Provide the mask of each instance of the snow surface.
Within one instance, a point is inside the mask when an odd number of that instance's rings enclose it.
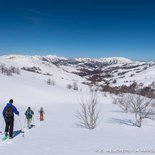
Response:
[[[20,112],[20,116],[15,116],[15,138],[5,142],[0,141],[0,155],[43,155],[41,154],[49,155],[91,155],[104,154],[106,155],[111,154],[116,155],[114,154],[122,155],[121,151],[126,151],[125,154],[147,154],[147,155],[155,153],[155,145],[154,141],[155,137],[155,122],[151,120],[145,119],[142,128],[134,127],[129,120],[135,120],[132,114],[123,113],[117,105],[112,104],[112,96],[107,93],[106,95],[99,93],[99,103],[100,117],[97,128],[93,130],[89,130],[81,127],[75,115],[77,111],[80,107],[79,103],[81,98],[89,98],[90,93],[89,88],[81,83],[85,80],[73,74],[67,73],[55,66],[48,67],[45,65],[41,70],[53,73],[54,78],[56,82],[55,86],[48,86],[45,81],[47,80],[48,76],[25,71],[21,71],[21,75],[7,76],[0,74],[0,114],[8,100],[12,98],[14,99],[14,104]],[[35,113],[34,120],[31,122],[36,126],[29,130],[24,126],[26,126],[24,113],[28,106],[31,106]],[[30,66],[34,65],[34,63],[41,68],[42,66],[37,59],[31,61],[24,58],[23,62],[15,60],[6,62],[6,60],[0,61],[9,65],[25,66],[25,62]],[[78,91],[66,89],[66,85],[73,81],[78,81],[79,90]],[[45,122],[39,122],[38,110],[43,107],[45,111]],[[1,114],[0,121],[0,131],[4,131],[4,122]],[[25,133],[19,133],[19,131],[22,128]],[[5,135],[0,134],[0,140]],[[146,150],[146,153],[142,152]]]

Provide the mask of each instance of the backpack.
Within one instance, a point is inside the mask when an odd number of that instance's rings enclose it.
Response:
[[[26,115],[27,119],[31,119],[32,117],[32,111],[30,110],[29,109],[26,113]]]
[[[13,117],[13,108],[11,106],[7,107],[7,109],[5,111],[5,117],[9,118],[12,117]]]

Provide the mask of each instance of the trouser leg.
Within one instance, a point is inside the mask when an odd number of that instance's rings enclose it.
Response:
[[[30,128],[31,126],[31,119],[27,119],[27,127]]]
[[[40,114],[40,121],[43,121],[43,114]]]
[[[29,129],[29,119],[27,119],[27,126]]]
[[[7,121],[5,121],[5,132],[8,132],[9,130],[9,122]]]
[[[13,137],[13,132],[14,124],[14,120],[13,118],[10,122],[10,128],[9,135],[12,139]]]
[[[29,127],[31,127],[32,118],[31,120],[30,118],[29,123]]]
[[[7,120],[5,120],[6,125],[5,128],[5,135],[6,133],[6,136],[9,131],[9,121]]]

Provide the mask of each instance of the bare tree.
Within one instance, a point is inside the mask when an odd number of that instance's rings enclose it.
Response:
[[[10,69],[12,73],[20,74],[20,69],[13,66],[12,66],[8,69]]]
[[[70,85],[69,83],[67,86],[68,89],[71,89],[72,87],[71,83]]]
[[[52,78],[51,85],[53,86],[57,85],[56,84],[55,80],[53,79]]]
[[[78,90],[78,87],[77,82],[73,82],[73,90]]]
[[[16,73],[16,68],[13,66],[11,66],[10,69],[12,72],[12,73]]]
[[[54,79],[48,78],[46,82],[47,82],[48,86],[49,85],[55,86],[56,83]]]
[[[127,113],[129,108],[129,104],[130,100],[129,102],[130,96],[129,94],[120,94],[118,98],[116,98],[114,102],[116,103],[114,104],[118,104],[121,108],[121,109]]]
[[[52,80],[49,78],[47,80],[47,84],[50,85],[51,85]]]
[[[77,112],[76,117],[80,120],[80,124],[85,127],[89,129],[94,129],[96,127],[98,118],[99,118],[99,111],[97,111],[98,101],[97,92],[91,92],[91,94],[90,99],[86,99],[81,101],[80,105],[81,107],[80,111]]]
[[[4,74],[6,70],[6,66],[3,64],[1,64],[0,67],[1,73]]]
[[[147,98],[143,96],[142,96],[139,94],[127,94],[129,95],[125,95],[120,99],[119,97],[118,102],[121,107],[125,112],[127,111],[133,113],[134,113],[135,117],[135,121],[134,125],[138,126],[139,127],[143,126],[142,125],[142,123],[143,119],[148,118],[152,118],[152,117],[155,113],[155,103],[151,98]]]
[[[20,72],[19,68],[14,67],[12,66],[8,68],[9,67],[7,67],[3,64],[0,65],[0,70],[2,74],[9,76],[12,76],[14,74],[12,73],[19,74],[20,74]]]
[[[104,91],[103,94],[104,97],[107,97],[107,92]]]
[[[12,71],[10,69],[6,69],[6,72],[5,72],[7,76],[12,76]]]

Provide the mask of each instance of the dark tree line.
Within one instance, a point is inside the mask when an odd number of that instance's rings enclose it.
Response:
[[[126,85],[118,86],[113,87],[108,84],[106,85],[102,85],[100,86],[102,90],[103,91],[113,93],[117,95],[118,94],[124,93],[139,94],[143,96],[151,98],[155,98],[155,88],[153,82],[151,85],[147,86],[143,86],[143,84],[137,84],[137,82],[133,82],[131,85],[127,86]]]
[[[14,74],[20,74],[20,69],[13,66],[9,67],[7,67],[3,64],[0,65],[0,70],[1,74],[7,75],[8,76],[12,76]]]

